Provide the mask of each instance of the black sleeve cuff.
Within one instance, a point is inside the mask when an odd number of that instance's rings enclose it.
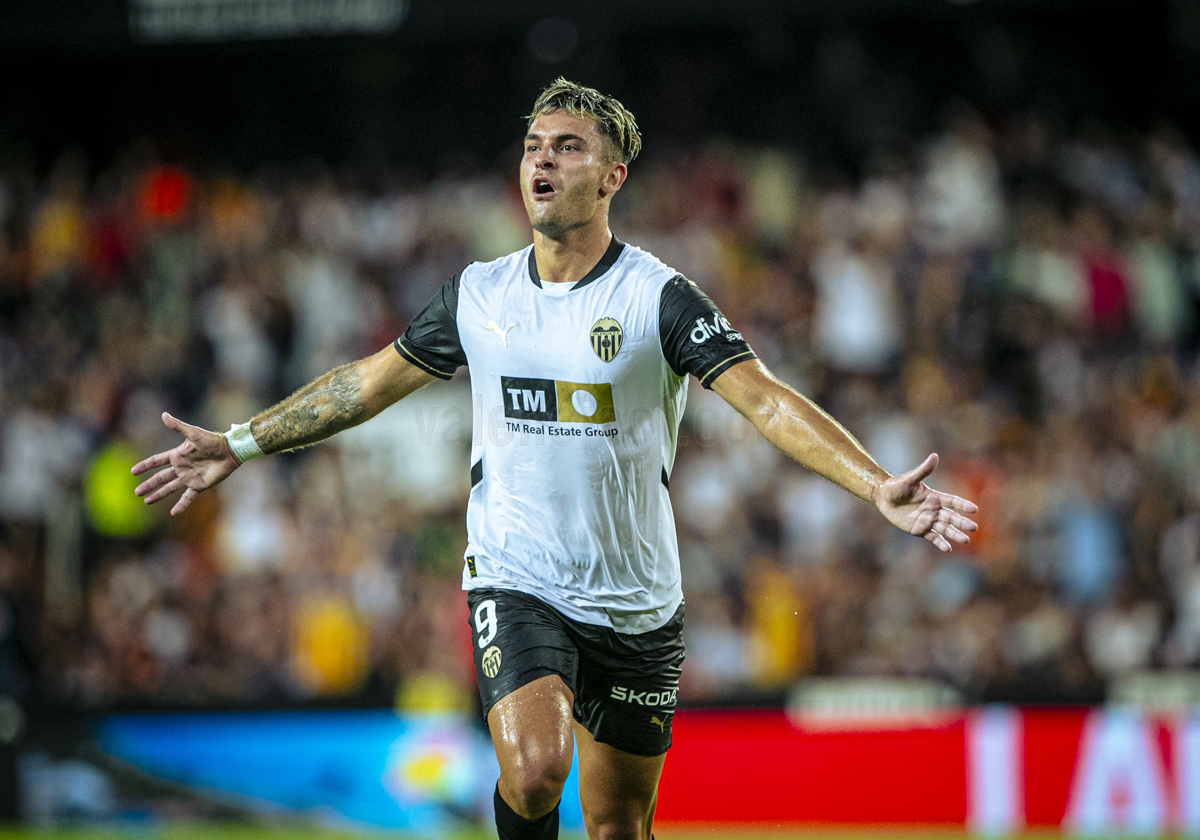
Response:
[[[393,346],[402,357],[422,370],[438,378],[449,381],[454,376],[455,370],[446,371],[437,366],[437,360],[406,340],[403,336],[395,340]]]
[[[702,386],[706,389],[711,390],[711,386],[714,380],[731,367],[741,362],[756,359],[757,355],[751,350],[746,351],[735,354],[722,361],[698,378]]]

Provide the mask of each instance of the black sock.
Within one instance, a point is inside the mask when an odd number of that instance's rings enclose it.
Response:
[[[559,804],[555,805],[554,809],[547,814],[535,820],[526,819],[515,812],[504,800],[497,785],[494,798],[495,819],[500,840],[557,840],[559,827]]]

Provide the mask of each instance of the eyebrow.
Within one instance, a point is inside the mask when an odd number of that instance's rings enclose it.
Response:
[[[552,138],[558,142],[573,140],[586,142],[586,138],[573,134],[567,133],[565,134],[556,135]],[[539,140],[543,139],[541,135],[534,133],[529,133],[524,140]]]

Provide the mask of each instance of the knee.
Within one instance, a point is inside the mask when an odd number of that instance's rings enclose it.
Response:
[[[527,819],[535,819],[551,811],[558,802],[571,766],[571,753],[564,755],[553,749],[522,750],[518,761],[503,769],[500,781],[501,794],[512,809]]]
[[[589,827],[589,839],[594,840],[650,840],[651,836],[648,821],[636,818],[622,819],[612,818],[593,822]]]
[[[618,801],[596,802],[594,798],[589,802],[586,797],[582,807],[589,840],[652,840],[651,828],[654,810],[654,801],[647,803],[632,800]]]

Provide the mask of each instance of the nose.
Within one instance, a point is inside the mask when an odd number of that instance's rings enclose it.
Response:
[[[536,154],[534,158],[535,166],[539,169],[550,169],[554,168],[553,151],[549,146],[543,146]]]

